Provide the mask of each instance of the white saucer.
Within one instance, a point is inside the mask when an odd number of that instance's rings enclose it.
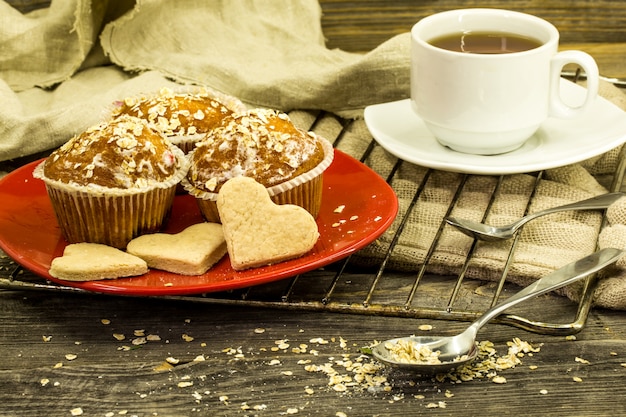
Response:
[[[365,122],[372,135],[381,146],[396,157],[422,166],[449,171],[476,174],[498,175],[531,172],[572,164],[593,157],[617,147],[626,141],[626,113],[604,98],[598,97],[589,111],[579,118],[567,120],[550,118],[540,128],[521,148],[504,154],[487,156],[467,154],[454,151],[440,144],[426,127],[421,119],[414,113],[409,99],[369,106],[365,108]],[[561,85],[561,95],[567,103],[581,103],[586,93],[585,88],[563,79]]]

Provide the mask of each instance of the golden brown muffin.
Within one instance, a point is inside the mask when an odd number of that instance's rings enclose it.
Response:
[[[89,186],[98,185],[103,187],[124,189],[145,187],[150,184],[166,181],[176,173],[179,164],[169,144],[160,133],[150,128],[144,120],[124,115],[115,120],[92,127],[75,137],[53,152],[44,164],[44,175],[49,179],[80,186]]]
[[[332,163],[333,153],[332,144],[312,132],[307,132],[295,127],[287,115],[278,111],[266,109],[255,109],[233,115],[220,126],[208,133],[205,139],[198,143],[196,149],[189,154],[190,166],[187,176],[182,182],[185,189],[197,198],[201,209],[207,220],[218,221],[216,210],[213,206],[222,185],[232,177],[243,176],[252,178],[266,187],[276,203],[298,204],[308,209],[313,215],[317,216],[321,199],[321,188],[322,172]]]
[[[72,138],[36,167],[33,176],[44,181],[63,234],[70,243],[88,242],[105,244],[122,249],[134,237],[140,234],[158,230],[170,209],[177,185],[187,171],[188,163],[182,150],[173,145],[144,120],[129,116],[122,116],[108,122],[99,124]]]
[[[162,131],[170,141],[181,148],[185,152],[189,152],[194,146],[196,141],[200,139],[203,134],[220,125],[223,119],[235,112],[245,111],[245,107],[238,99],[205,89],[194,92],[175,92],[167,88],[163,88],[154,96],[130,97],[119,103],[113,113],[114,117],[125,114],[145,119]]]

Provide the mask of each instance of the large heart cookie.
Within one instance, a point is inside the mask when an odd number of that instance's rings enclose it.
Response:
[[[178,234],[169,234],[159,233],[143,235],[131,240],[127,246],[128,252],[145,260],[149,267],[185,275],[199,275],[203,274],[226,254],[227,249],[221,225],[216,223],[200,223],[190,226]]]
[[[49,272],[51,276],[60,279],[72,281],[85,281],[116,278],[141,275],[148,272],[148,266],[144,260],[115,248],[106,245],[93,243],[77,243],[68,245],[64,250],[63,256],[53,259]]]
[[[266,188],[253,179],[246,177],[235,177],[226,182],[220,190],[217,201],[217,205],[223,228],[232,267],[236,270],[243,270],[249,268],[272,264],[299,257],[311,250],[319,237],[317,225],[314,218],[304,209],[295,205],[277,205],[272,202]]]

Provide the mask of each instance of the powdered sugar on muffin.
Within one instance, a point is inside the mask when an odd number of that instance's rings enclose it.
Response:
[[[211,132],[198,146],[191,159],[192,163],[187,177],[197,188],[211,192],[217,192],[219,187],[229,179],[240,176],[249,176],[267,187],[286,181],[312,169],[318,165],[324,157],[322,145],[315,135],[296,128],[285,113],[267,109],[256,109],[243,113],[234,115],[227,123]]]
[[[113,113],[113,117],[126,114],[147,120],[165,135],[168,139],[186,152],[190,151],[195,146],[195,142],[201,139],[202,135],[219,126],[224,118],[235,112],[241,112],[247,109],[238,99],[206,89],[198,89],[194,91],[174,91],[168,88],[163,88],[156,94],[137,97],[129,97],[117,103]]]
[[[47,178],[68,184],[91,187],[96,186],[125,189],[142,188],[155,183],[159,184],[173,177],[184,162],[184,158],[177,158],[172,148],[157,131],[151,129],[144,120],[128,116],[122,116],[114,121],[97,125],[75,137],[53,152],[44,164],[43,173]]]

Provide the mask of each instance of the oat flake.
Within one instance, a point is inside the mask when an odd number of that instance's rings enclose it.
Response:
[[[505,377],[499,376],[494,376],[496,377],[492,378],[492,382],[498,384],[505,384],[507,381]]]

